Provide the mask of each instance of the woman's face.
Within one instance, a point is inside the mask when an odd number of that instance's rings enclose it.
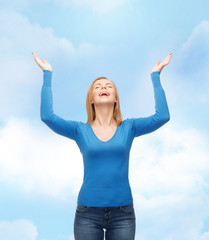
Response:
[[[116,103],[116,95],[115,90],[113,84],[110,80],[106,79],[100,79],[96,81],[93,86],[92,97],[92,103],[96,104],[105,103],[110,103],[114,104],[115,101]]]

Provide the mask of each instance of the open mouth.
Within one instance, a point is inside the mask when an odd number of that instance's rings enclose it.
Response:
[[[110,95],[102,95],[99,97],[108,97]]]
[[[102,97],[106,97],[110,95],[108,92],[102,92],[102,94],[101,92],[99,96]]]

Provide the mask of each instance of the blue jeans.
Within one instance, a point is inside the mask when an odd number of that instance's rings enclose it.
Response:
[[[104,235],[106,240],[135,240],[135,227],[136,223],[135,212],[133,204],[123,206],[115,207],[93,207],[77,205],[74,221],[74,234],[75,240],[104,240]],[[105,233],[103,229],[106,229]]]

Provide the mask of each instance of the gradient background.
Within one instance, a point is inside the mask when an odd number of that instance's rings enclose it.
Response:
[[[115,82],[118,89],[123,119],[134,117],[145,117],[154,114],[155,108],[153,89],[150,74],[152,68],[158,59],[163,60],[170,51],[172,55],[170,63],[161,72],[161,83],[165,91],[171,118],[169,122],[154,132],[134,139],[130,155],[129,179],[133,194],[136,216],[136,240],[209,240],[209,138],[209,73],[209,1],[204,0],[184,1],[151,0],[147,1],[141,0],[32,0],[1,0],[0,9],[0,141],[0,240],[73,240],[73,224],[77,198],[83,180],[83,162],[79,149],[74,141],[56,134],[40,120],[40,97],[43,80],[43,73],[34,60],[32,51],[38,52],[40,58],[48,61],[53,66],[52,87],[55,113],[62,118],[87,122],[87,117],[85,105],[87,90],[95,77],[104,76]]]

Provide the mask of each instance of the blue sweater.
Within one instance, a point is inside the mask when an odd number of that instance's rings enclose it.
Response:
[[[83,182],[78,196],[77,203],[84,206],[101,207],[121,206],[133,203],[132,194],[128,176],[129,166],[129,155],[132,143],[134,138],[154,131],[169,121],[170,117],[165,94],[160,82],[160,71],[151,72],[151,77],[154,88],[155,108],[155,114],[148,117],[138,118],[127,118],[118,126],[112,138],[105,142],[98,139],[93,130],[90,124],[87,124],[81,121],[66,120],[56,115],[53,111],[53,101],[51,85],[52,71],[47,70],[43,70],[43,84],[41,92],[41,120],[51,129],[55,132],[70,139],[75,140],[83,157],[84,173]]]

